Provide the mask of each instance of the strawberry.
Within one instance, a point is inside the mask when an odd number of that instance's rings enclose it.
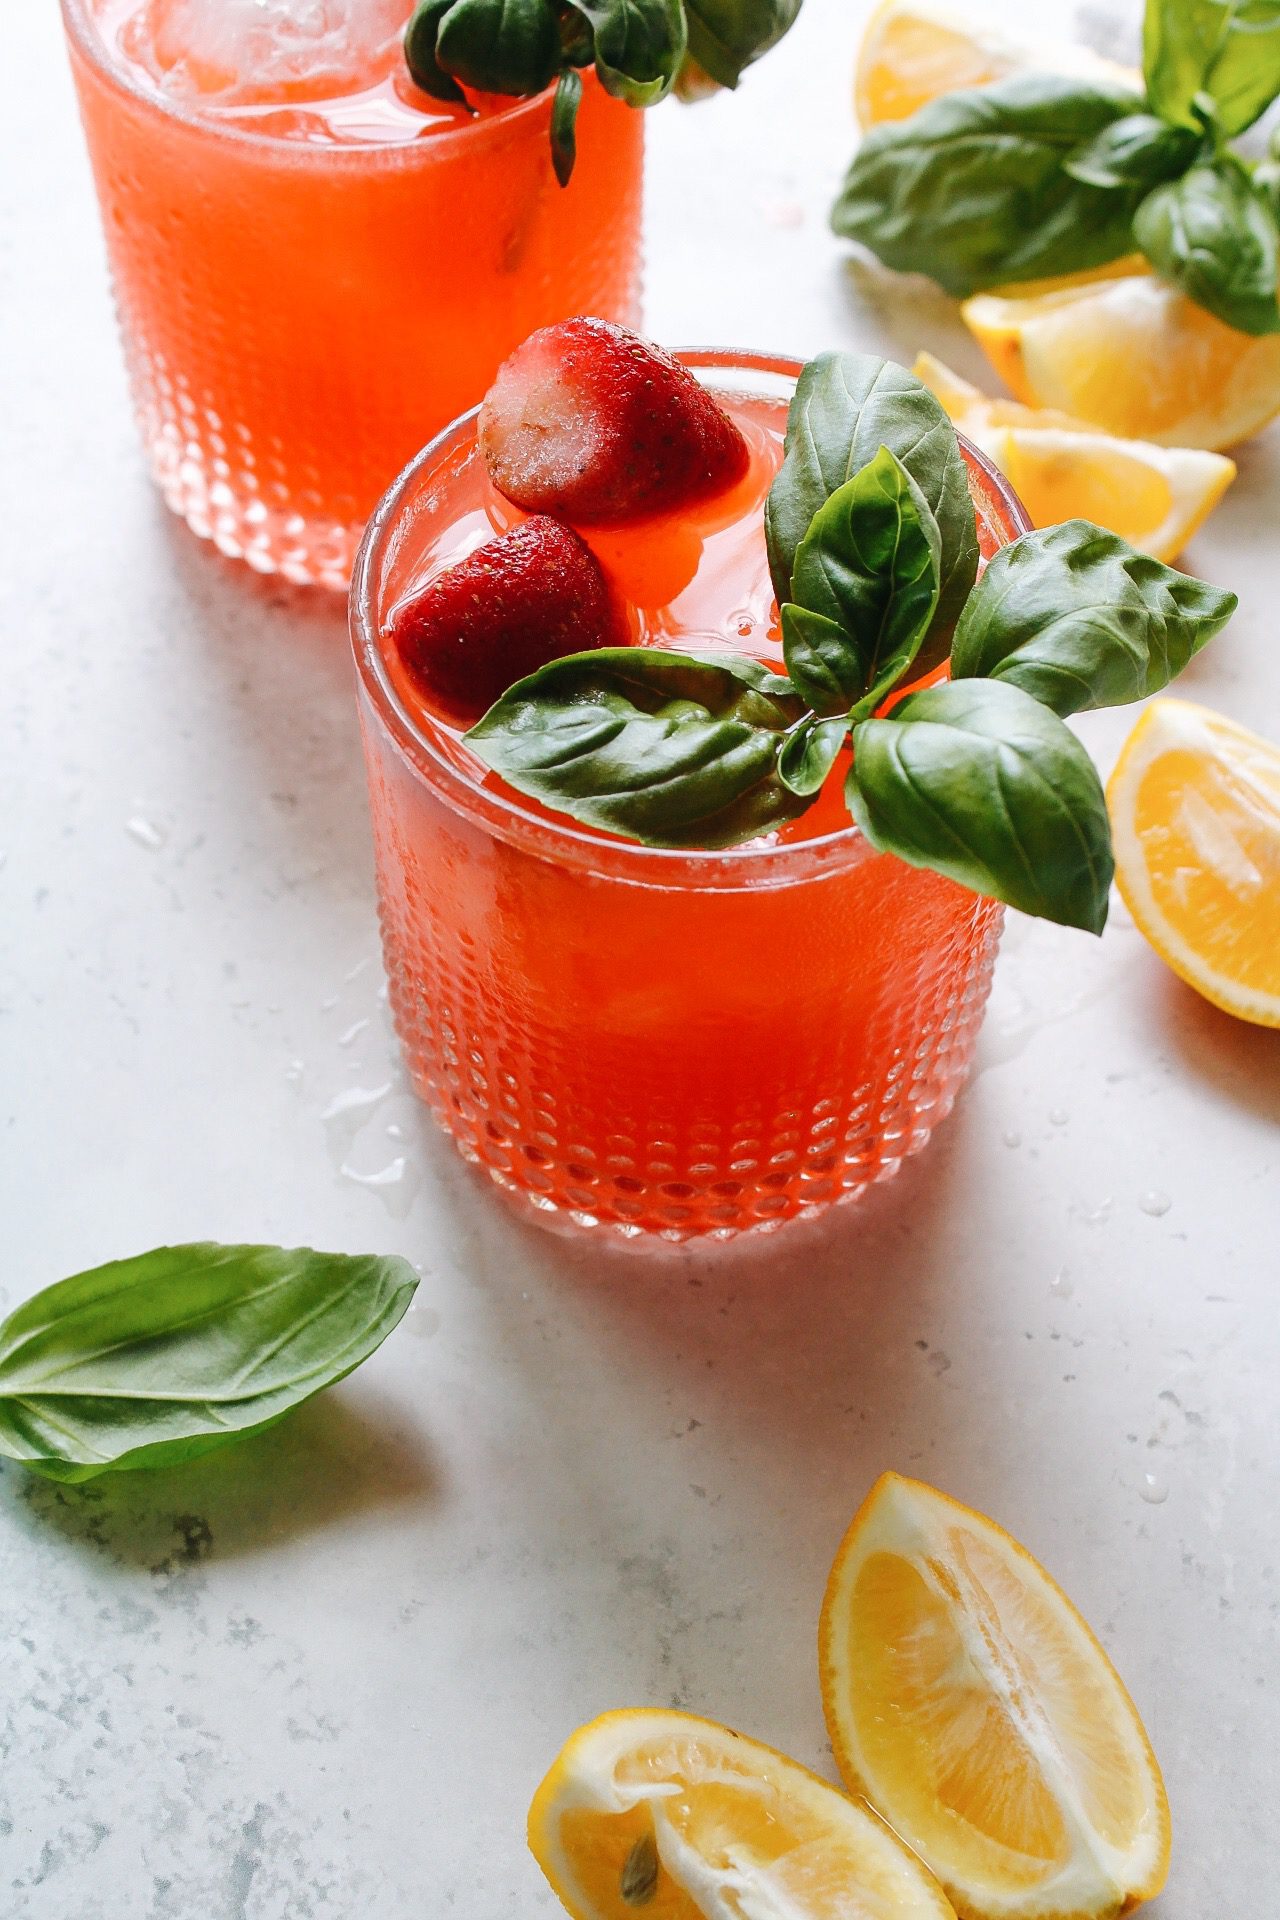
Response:
[[[470,725],[511,685],[555,657],[604,646],[627,644],[630,636],[598,561],[578,534],[549,517],[537,516],[521,523],[434,577],[427,586],[392,610],[390,636],[424,699],[451,719]]]
[[[684,505],[724,489],[743,476],[749,460],[748,446],[730,418],[688,370],[667,353],[626,329],[598,318],[576,318],[534,332],[501,366],[479,412],[479,440],[493,483],[508,498],[531,511],[552,512],[580,524],[615,524]]]

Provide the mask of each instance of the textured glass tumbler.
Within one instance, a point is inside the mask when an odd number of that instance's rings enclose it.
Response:
[[[113,60],[96,27],[91,0],[62,0],[71,58],[100,207],[135,409],[154,477],[169,505],[226,553],[294,580],[345,588],[362,527],[382,492],[415,451],[486,389],[500,361],[535,328],[583,311],[634,323],[638,309],[644,114],[609,98],[589,76],[579,125],[577,169],[567,190],[556,184],[549,155],[549,94],[406,143],[316,144],[264,134],[156,97]]]
[[[379,641],[387,611],[410,584],[427,541],[450,520],[451,488],[477,455],[473,414],[448,429],[401,475],[370,523],[352,587],[352,623],[373,822],[383,944],[394,1018],[414,1084],[461,1152],[548,1224],[674,1239],[767,1230],[860,1193],[922,1147],[951,1107],[968,1068],[989,985],[1004,910],[944,878],[875,852],[855,828],[785,845],[687,853],[606,840],[542,813],[505,788],[476,784],[448,740],[427,738],[396,698]],[[713,388],[786,396],[798,365],[758,355],[685,355]],[[986,552],[1026,529],[1021,509],[980,455],[965,447]]]

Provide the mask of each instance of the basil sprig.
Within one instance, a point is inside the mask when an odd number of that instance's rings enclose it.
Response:
[[[0,1326],[0,1454],[62,1483],[82,1481],[111,1470],[175,1465],[268,1427],[365,1361],[402,1319],[418,1283],[406,1260],[258,1246],[200,1243],[158,1249],[87,1271],[50,1286],[19,1307]]]
[[[558,77],[550,128],[553,165],[561,185],[568,185],[576,159],[576,120],[583,92],[578,70],[593,64],[605,91],[637,108],[647,107],[664,97],[691,64],[707,85],[736,87],[744,68],[778,41],[795,20],[802,0],[418,0],[403,39],[405,59],[414,82],[435,99],[467,106],[465,89],[523,97],[540,92]],[[681,88],[690,98],[703,88],[693,85]]]
[[[1030,73],[935,99],[906,118],[871,131],[855,156],[831,216],[835,232],[866,246],[891,268],[924,272],[961,298],[990,287],[1095,269],[1139,249],[1156,273],[1227,325],[1253,336],[1280,330],[1277,301],[1278,201],[1271,162],[1255,169],[1226,145],[1280,96],[1280,9],[1275,0],[1146,0],[1143,96],[1109,83]]]
[[[1039,916],[1098,932],[1105,922],[1112,863],[1106,807],[1096,771],[1062,716],[1142,698],[1161,689],[1230,617],[1236,597],[1140,554],[1117,536],[1081,520],[1027,535],[998,552],[977,582],[973,508],[966,487],[963,511],[951,483],[966,471],[954,428],[914,375],[863,356],[827,354],[803,369],[790,407],[786,456],[766,504],[770,554],[780,602],[787,675],[728,652],[678,654],[642,647],[594,650],[556,660],[511,687],[465,738],[482,760],[519,791],[588,825],[653,846],[719,848],[760,837],[806,811],[852,744],[844,792],[850,813],[874,847]],[[940,659],[933,658],[949,555],[961,605]],[[947,658],[950,680],[902,696],[885,712],[886,698]]]

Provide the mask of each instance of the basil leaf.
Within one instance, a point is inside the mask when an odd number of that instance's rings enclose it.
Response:
[[[882,446],[874,458],[830,497],[818,511],[796,553],[792,577],[793,602],[781,607],[786,664],[794,687],[818,714],[851,713],[853,721],[872,711],[909,668],[932,621],[938,601],[940,538],[936,521],[917,484],[889,449]]]
[[[569,0],[574,9],[584,16],[594,32],[595,66],[605,90],[635,106],[647,106],[661,98],[672,88],[687,47],[684,0]]]
[[[936,521],[940,537],[939,599],[935,626],[940,629],[957,617],[977,574],[978,548],[975,519],[965,464],[952,422],[934,395],[907,369],[869,354],[827,353],[809,362],[802,371],[789,409],[785,459],[770,489],[764,517],[769,560],[779,607],[792,598],[792,572],[797,551],[823,504],[884,447],[897,457],[918,487]],[[936,647],[921,649],[931,666],[946,657],[946,637],[940,635]]]
[[[547,0],[454,0],[439,25],[435,53],[438,64],[465,85],[479,90],[517,96],[533,95],[547,86],[561,65],[561,42],[556,14]]]
[[[1108,817],[1101,782],[1085,750],[1061,720],[1020,688],[1000,681],[963,681],[938,685],[903,699],[890,718],[866,720],[854,730],[854,762],[845,791],[851,813],[873,846],[1039,917],[1100,933],[1105,922],[1113,865]]]
[[[1107,263],[1131,250],[1130,223],[1139,188],[1101,188],[1071,176],[1066,160],[1111,124],[1140,110],[1141,100],[1121,88],[1046,74],[1028,74],[935,99],[907,118],[872,130],[856,154],[831,217],[836,233],[863,244],[891,268],[926,273],[958,297],[1005,283],[1076,272]]]
[[[93,1269],[49,1287],[13,1312],[0,1328],[0,1453],[51,1479],[77,1483],[107,1470],[175,1465],[267,1427],[362,1363],[403,1317],[418,1280],[406,1260],[255,1246],[200,1244],[161,1248]]]
[[[441,101],[466,104],[466,96],[457,82],[440,65],[437,56],[437,37],[441,21],[457,0],[420,0],[405,31],[404,52],[407,66],[414,83],[427,94]]]
[[[561,187],[568,186],[576,160],[576,124],[583,93],[582,76],[571,67],[565,67],[560,74],[553,103],[551,122],[551,143],[553,168]]]
[[[1244,168],[1228,154],[1216,161],[1195,166],[1180,179],[1156,188],[1139,206],[1133,222],[1134,239],[1158,274],[1227,325],[1252,336],[1280,331],[1280,307],[1277,303],[1277,275],[1280,264],[1280,238],[1269,202],[1254,189]]]
[[[1274,0],[1148,0],[1144,23],[1144,74],[1151,108],[1168,120],[1199,127],[1203,116],[1196,110],[1197,95],[1207,95],[1214,104],[1216,122],[1225,136],[1232,137],[1252,124],[1280,92],[1280,9]]]
[[[720,87],[736,88],[746,67],[775,45],[792,26],[800,10],[801,0],[685,0],[689,57]]]
[[[518,790],[586,824],[653,845],[715,847],[751,839],[803,811],[805,803],[779,780],[776,760],[786,732],[806,711],[788,682],[750,658],[722,653],[686,654],[639,646],[596,650],[552,661],[508,690],[464,738],[482,760]]]
[[[1075,520],[1027,534],[995,555],[976,586],[956,628],[951,657],[952,681],[982,678],[1013,684],[1062,716],[1087,709],[1128,703],[1162,690],[1224,625],[1237,606],[1237,596],[1169,567],[1129,546],[1122,538],[1088,522]]]
[[[1135,187],[1146,191],[1165,180],[1180,174],[1189,166],[1201,143],[1200,136],[1187,127],[1175,126],[1151,114],[1136,113],[1113,122],[1075,152],[1064,162],[1067,173],[1084,184],[1106,189]]]
[[[816,795],[822,787],[844,744],[849,728],[847,716],[822,719],[811,715],[787,738],[778,758],[778,775],[791,792],[806,799]]]

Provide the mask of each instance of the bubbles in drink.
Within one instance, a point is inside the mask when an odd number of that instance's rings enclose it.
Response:
[[[369,86],[385,76],[390,62],[399,58],[399,43],[412,0],[144,0],[133,6],[119,33],[122,50],[172,96],[234,105],[319,99]]]

